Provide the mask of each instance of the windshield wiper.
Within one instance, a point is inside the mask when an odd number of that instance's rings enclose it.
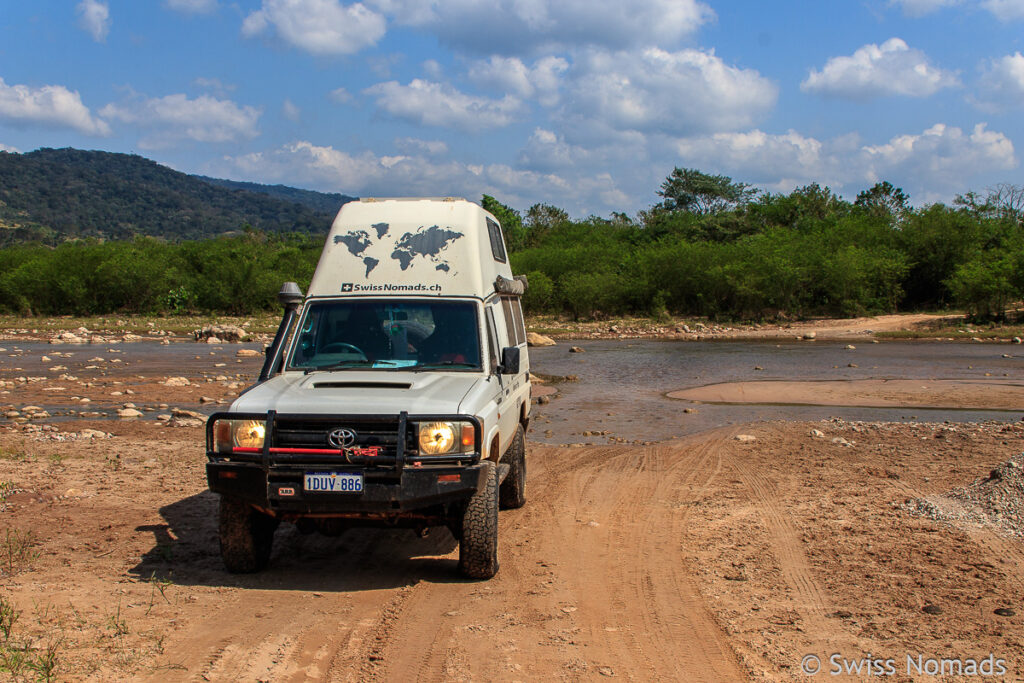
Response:
[[[317,371],[327,371],[347,368],[348,367],[368,367],[372,366],[373,362],[368,360],[345,360],[333,364],[311,367],[305,369],[304,374],[308,374]]]
[[[443,361],[439,362],[420,364],[413,368],[414,371],[418,371],[441,368],[442,367],[455,367],[476,368],[480,367],[476,363],[449,361]]]
[[[306,374],[317,371],[328,371],[348,368],[351,367],[368,367],[374,369],[405,369],[400,367],[392,368],[379,368],[378,366],[384,364],[394,366],[398,366],[400,362],[389,359],[381,359],[374,361],[359,359],[357,360],[351,359],[327,365],[307,368],[303,373]]]

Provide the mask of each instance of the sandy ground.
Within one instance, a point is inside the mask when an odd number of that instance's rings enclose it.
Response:
[[[914,516],[899,507],[906,499],[938,495],[984,475],[1024,447],[1024,424],[942,425],[761,422],[657,444],[568,447],[529,445],[527,507],[500,514],[501,572],[489,582],[464,581],[456,574],[457,546],[445,529],[420,538],[407,531],[355,530],[336,538],[302,535],[287,525],[278,530],[270,569],[256,576],[231,576],[221,567],[216,538],[216,497],[206,491],[201,426],[164,426],[152,417],[161,402],[198,406],[201,397],[230,401],[235,377],[217,378],[200,365],[179,369],[194,384],[167,388],[160,379],[96,369],[96,377],[12,384],[0,400],[19,409],[46,396],[92,397],[88,409],[112,411],[130,399],[147,415],[139,420],[0,421],[0,597],[20,614],[7,636],[0,631],[0,657],[23,652],[36,667],[52,652],[57,680],[245,681],[576,680],[782,681],[807,679],[799,669],[804,655],[817,655],[827,673],[833,653],[854,662],[870,657],[894,658],[898,680],[935,678],[906,675],[906,657],[1002,658],[1010,680],[1024,680],[1024,542],[990,528],[958,526]],[[112,434],[107,437],[74,437],[88,427]],[[252,373],[258,358],[231,369]]]
[[[826,405],[838,406],[962,408],[1012,410],[1024,410],[1024,381],[984,382],[945,380],[926,380],[872,379],[867,380],[817,381],[771,381],[735,382],[710,385],[669,393],[668,397],[698,402]]]

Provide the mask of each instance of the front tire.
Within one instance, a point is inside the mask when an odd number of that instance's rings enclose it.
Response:
[[[471,497],[463,513],[460,538],[459,567],[462,574],[470,578],[479,579],[490,579],[498,572],[497,546],[498,542],[498,473],[494,462],[483,461],[485,486]]]
[[[271,554],[274,532],[278,524],[277,520],[256,510],[247,504],[221,495],[219,514],[219,535],[221,555],[227,570],[232,573],[251,573],[259,571],[267,566]]]
[[[526,503],[525,492],[526,470],[526,447],[524,431],[522,425],[518,425],[513,441],[501,460],[509,465],[510,469],[500,487],[499,496],[499,504],[502,509],[519,509]]]

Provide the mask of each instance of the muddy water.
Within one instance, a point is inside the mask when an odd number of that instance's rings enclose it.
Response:
[[[530,349],[532,370],[548,375],[578,375],[579,381],[558,384],[559,395],[550,404],[534,406],[533,440],[552,443],[606,443],[609,436],[629,440],[659,440],[722,426],[756,420],[789,419],[811,420],[838,417],[854,420],[947,421],[1020,420],[1021,412],[942,409],[772,405],[699,405],[665,397],[667,392],[722,382],[768,380],[909,379],[1001,380],[1024,382],[1024,348],[1012,345],[920,342],[855,342],[856,350],[846,350],[847,342],[723,342],[607,341],[572,342],[586,352],[569,354],[569,343]],[[226,376],[249,385],[259,372],[263,357],[238,359],[235,354],[241,348],[262,349],[262,343],[211,345],[183,342],[161,345],[151,342],[92,345],[53,345],[35,342],[18,344],[8,340],[0,343],[0,379],[21,376],[57,376],[50,368],[62,364],[71,375],[108,377]],[[187,406],[209,413],[223,406]],[[608,435],[584,436],[583,431],[608,431]],[[56,415],[61,405],[42,405]],[[93,362],[96,357],[107,358],[103,363]]]
[[[578,375],[579,381],[557,384],[560,396],[547,405],[535,406],[532,439],[552,443],[607,443],[608,436],[583,436],[584,431],[610,432],[610,436],[631,440],[660,440],[726,425],[759,420],[789,419],[812,420],[840,417],[848,420],[949,421],[1020,420],[1020,411],[983,411],[975,410],[787,405],[700,405],[665,397],[667,392],[723,382],[777,380],[933,379],[1024,381],[1024,350],[1020,346],[968,343],[901,342],[854,342],[855,350],[846,349],[848,342],[748,342],[599,341],[573,343],[586,352],[570,353],[568,344],[529,350],[533,371],[554,375]]]

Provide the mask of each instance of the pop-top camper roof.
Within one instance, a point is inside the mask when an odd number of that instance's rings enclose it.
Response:
[[[480,206],[461,198],[397,198],[365,199],[344,204],[333,223],[309,289],[308,296],[476,296],[484,298],[495,292],[497,281],[500,291],[509,286],[521,293],[521,285],[513,280],[503,239],[497,221]]]

